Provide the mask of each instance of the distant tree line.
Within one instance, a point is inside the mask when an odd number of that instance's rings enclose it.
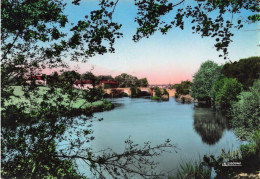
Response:
[[[123,73],[122,74],[115,77],[115,78],[110,75],[101,75],[95,76],[92,72],[88,72],[81,74],[75,71],[66,71],[59,75],[57,72],[55,72],[50,75],[44,75],[44,78],[47,79],[49,85],[56,85],[60,83],[58,82],[64,81],[66,78],[66,81],[72,84],[76,81],[79,80],[91,80],[94,87],[95,86],[99,84],[103,81],[112,81],[119,82],[119,87],[121,88],[134,87],[148,87],[149,85],[147,78],[143,78],[139,79],[137,77]]]

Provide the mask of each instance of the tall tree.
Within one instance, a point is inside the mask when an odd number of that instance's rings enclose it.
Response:
[[[139,82],[137,77],[131,75],[125,74],[127,73],[122,73],[122,74],[115,77],[115,80],[119,82],[119,87],[126,88],[126,87],[139,86]]]
[[[230,63],[226,63],[223,67],[222,72],[226,77],[231,78],[236,78],[239,82],[243,84],[245,89],[249,89],[249,87],[253,85],[254,81],[258,79],[260,76],[260,57],[249,57],[251,58],[241,59],[237,62]]]
[[[191,95],[196,99],[200,100],[204,100],[209,102],[212,100],[210,99],[215,100],[215,85],[218,80],[220,77],[221,73],[221,69],[222,67],[217,65],[217,64],[212,61],[205,61],[200,67],[197,73],[194,75],[193,84],[191,88]]]

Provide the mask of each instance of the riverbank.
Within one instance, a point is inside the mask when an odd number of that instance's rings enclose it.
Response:
[[[195,102],[194,98],[189,94],[185,95],[179,95],[176,97],[175,98],[178,102],[185,103],[190,103]]]
[[[46,101],[49,102],[54,102],[53,105],[55,108],[57,99],[54,98],[62,97],[63,99],[61,103],[71,109],[71,112],[73,116],[81,115],[82,114],[86,115],[90,115],[94,112],[100,112],[113,109],[114,105],[109,101],[105,99],[106,100],[98,100],[93,102],[89,102],[81,97],[81,90],[77,89],[78,93],[78,98],[77,95],[75,100],[68,104],[65,102],[69,99],[66,95],[62,94],[60,89],[56,89],[55,93],[58,95],[53,98],[48,99],[53,101]],[[29,112],[36,110],[40,110],[37,108],[41,108],[40,105],[44,100],[44,96],[50,88],[41,86],[38,89],[38,90],[29,94],[30,96],[29,98],[25,98],[24,93],[24,92],[21,86],[12,86],[13,88],[13,96],[11,96],[10,100],[4,102],[4,106],[2,106],[3,109],[5,105],[6,106],[13,105],[20,107],[22,106],[26,106],[24,109],[25,113],[31,113]],[[33,101],[33,106],[32,104]]]

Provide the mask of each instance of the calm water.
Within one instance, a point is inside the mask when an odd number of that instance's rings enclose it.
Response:
[[[130,137],[135,143],[142,144],[147,141],[151,141],[153,145],[162,143],[167,139],[169,139],[179,147],[178,153],[165,153],[162,157],[156,158],[156,161],[160,162],[158,170],[170,171],[175,172],[179,163],[186,161],[193,161],[206,154],[220,154],[222,148],[227,149],[236,149],[241,143],[236,137],[232,131],[227,129],[226,121],[220,116],[214,113],[211,109],[194,107],[194,104],[181,104],[176,102],[174,98],[170,98],[169,102],[162,102],[152,101],[148,99],[119,98],[110,100],[117,105],[113,110],[94,114],[95,117],[105,119],[101,122],[95,122],[92,128],[94,131],[95,140],[91,144],[94,150],[99,150],[107,148],[110,148],[117,152],[123,152],[124,148],[124,141]]]

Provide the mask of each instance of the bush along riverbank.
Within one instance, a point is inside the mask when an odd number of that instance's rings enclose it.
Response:
[[[68,111],[69,109],[70,113],[65,115],[74,116],[85,115],[90,116],[95,112],[100,112],[104,111],[111,110],[115,107],[114,106],[110,101],[106,99],[102,99],[102,95],[102,92],[100,95],[101,97],[97,97],[96,99],[88,99],[86,94],[86,97],[84,97],[83,93],[87,91],[85,91],[76,89],[73,91],[78,95],[76,100],[72,100],[74,101],[70,103],[67,103],[68,100],[70,100],[67,96],[62,94],[62,89],[57,88],[53,88],[54,92],[52,90],[52,93],[57,95],[53,95],[52,101],[48,101],[44,100],[44,96],[49,93],[49,91],[52,89],[48,87],[44,87],[40,86],[34,93],[30,93],[30,99],[34,101],[35,105],[33,105],[29,107],[23,109],[25,113],[32,115],[37,115],[37,113],[42,113],[35,108],[39,105],[43,105],[40,109],[41,111],[44,110],[43,104],[46,103],[52,103],[53,108],[57,108],[57,107],[62,104],[63,105],[67,107],[63,109]],[[14,95],[9,101],[5,101],[4,106],[10,106],[14,105],[22,107],[24,103],[25,104],[29,103],[30,101],[24,97],[24,94],[26,90],[27,89],[20,86],[12,86]],[[59,105],[57,102],[59,98],[63,100]]]
[[[222,150],[221,156],[208,155],[204,155],[202,161],[189,162],[180,164],[179,168],[174,176],[170,176],[167,178],[172,179],[194,178],[197,179],[209,179],[213,178],[218,179],[238,179],[243,178],[247,179],[254,178],[260,178],[260,132],[258,129],[253,136],[253,140],[247,144],[242,144],[237,150],[231,151],[226,151]]]
[[[165,101],[169,101],[169,94],[166,89],[160,89],[160,88],[156,86],[154,89],[154,96],[151,97],[152,100]]]
[[[106,99],[102,100],[104,101],[98,101],[96,105],[95,103],[91,105],[84,108],[73,108],[72,113],[73,111],[74,116],[82,115],[82,114],[87,116],[91,116],[94,112],[101,112],[110,110],[114,109],[115,106],[110,101]]]
[[[199,69],[194,76],[193,83],[187,81],[183,81],[179,84],[175,84],[172,88],[176,89],[175,97],[177,101],[184,103],[196,102],[199,106],[206,107],[211,107],[219,113],[224,114],[227,118],[236,135],[243,140],[252,140],[252,137],[255,131],[260,128],[260,112],[259,108],[260,104],[260,81],[259,77],[260,65],[260,57],[251,57],[246,59],[242,59],[237,62],[231,63],[227,63],[224,65],[219,65],[214,62],[209,60],[201,64]]]

